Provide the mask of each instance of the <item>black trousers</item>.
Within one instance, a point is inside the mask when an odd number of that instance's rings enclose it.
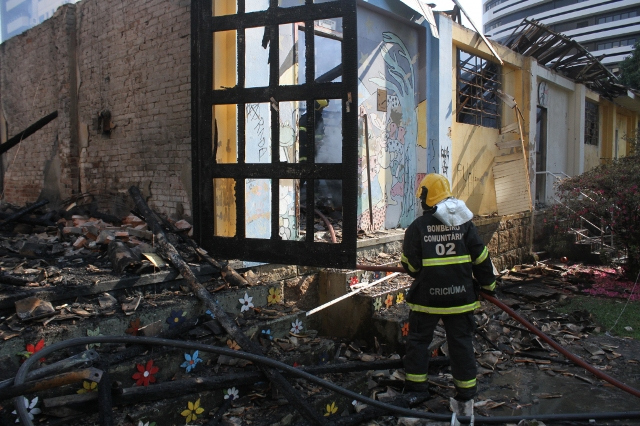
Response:
[[[440,315],[411,311],[409,317],[409,332],[406,347],[406,353],[404,361],[406,380],[416,382],[423,382],[427,381],[428,366],[430,355],[429,346],[432,341],[437,322],[442,319],[446,333],[449,351],[451,370],[457,392],[456,399],[465,400],[473,398],[477,391],[476,375],[477,371],[473,345],[473,337],[475,329],[475,323],[472,312],[458,314]]]

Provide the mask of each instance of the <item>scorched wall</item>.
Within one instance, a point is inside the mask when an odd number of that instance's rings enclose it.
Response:
[[[127,190],[132,185],[139,185],[151,206],[164,213],[182,216],[191,215],[190,64],[190,1],[144,0],[108,2],[93,0],[84,0],[76,4],[62,6],[50,20],[2,44],[0,51],[0,102],[7,129],[4,141],[41,117],[58,109],[58,118],[3,155],[5,201],[20,205],[45,197],[52,201],[68,199],[77,194],[93,194],[101,206],[115,214],[127,209],[120,200],[127,199]]]

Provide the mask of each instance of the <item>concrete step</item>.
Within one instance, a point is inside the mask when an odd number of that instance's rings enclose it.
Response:
[[[19,335],[5,341],[0,346],[0,357],[6,370],[16,370],[20,364],[21,357],[15,354],[25,351],[26,346],[44,340],[45,345],[58,341],[95,334],[115,336],[133,333],[148,336],[156,336],[192,318],[210,319],[204,307],[198,299],[186,292],[167,290],[157,294],[149,293],[145,294],[139,293],[108,306],[100,304],[104,296],[85,297],[74,303],[56,306],[56,315],[44,318],[38,321],[22,322],[16,319],[13,323]],[[283,296],[284,291],[282,281],[269,285],[262,285],[239,289],[231,289],[215,294],[216,302],[250,335],[269,329],[271,337],[280,337],[288,334],[296,320],[300,321],[304,330],[308,329],[306,315],[293,307],[285,307]],[[279,294],[279,304],[270,305],[269,299],[270,295]],[[124,312],[123,305],[136,306],[137,301],[137,308]],[[259,309],[249,309],[249,305]]]
[[[412,280],[408,275],[403,274],[363,290],[330,306],[314,315],[318,315],[321,319],[320,333],[352,340],[357,340],[371,348],[381,344],[393,353],[398,346],[398,338],[385,327],[373,320],[375,313],[386,311],[398,305],[405,305],[406,292],[410,287]],[[329,270],[320,272],[320,304],[327,303],[351,292],[351,286],[362,281],[372,282],[387,275],[382,272]]]
[[[408,321],[410,309],[406,303],[392,305],[388,308],[382,308],[374,313],[372,317],[372,328],[380,346],[382,346],[384,353],[397,353],[402,356],[405,352],[406,336],[408,332]]]

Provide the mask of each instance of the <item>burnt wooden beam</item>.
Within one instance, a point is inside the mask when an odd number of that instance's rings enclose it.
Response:
[[[27,287],[33,281],[20,277],[11,275],[3,272],[0,276],[0,284],[4,284],[8,285],[15,286]]]
[[[49,203],[49,200],[44,199],[28,206],[23,208],[6,218],[0,225],[1,228],[15,221],[26,214],[30,213],[32,211]]]
[[[14,220],[17,222],[29,225],[36,226],[44,226],[42,227],[56,226],[56,223],[46,218],[47,215],[43,215],[43,216],[39,218],[28,216],[30,217],[21,217]],[[0,219],[4,221],[12,215],[5,213],[0,213]]]
[[[24,130],[9,139],[4,143],[0,144],[0,155],[17,145],[23,140],[35,133],[58,116],[58,112],[56,111],[44,117],[32,124]]]
[[[219,270],[223,279],[230,285],[236,287],[245,287],[249,286],[248,281],[227,264],[224,264],[214,259],[191,238],[187,234],[185,231],[180,230],[172,223],[168,220],[156,214],[152,211],[156,221],[163,223],[166,229],[180,237],[183,242],[191,246],[195,250],[198,255],[215,268]],[[132,212],[133,214],[143,216],[142,214],[136,212]],[[141,218],[146,221],[144,217]]]
[[[128,190],[137,207],[146,218],[155,236],[159,249],[180,272],[194,293],[215,316],[223,327],[245,351],[255,354],[263,355],[261,347],[242,332],[236,324],[216,302],[212,296],[198,280],[172,244],[167,239],[165,234],[160,225],[154,218],[154,214],[142,197],[140,191],[135,185]],[[281,373],[271,368],[261,366],[259,367],[267,377],[295,407],[300,413],[304,417],[313,424],[322,425],[323,419],[299,394],[284,377]]]
[[[26,379],[32,381],[45,377],[54,373],[60,373],[79,367],[88,367],[98,360],[99,356],[97,352],[93,350],[89,350],[81,353],[48,365],[28,373]],[[14,382],[14,377],[0,382],[0,389],[3,389],[12,386]]]
[[[18,396],[37,392],[87,380],[99,382],[102,376],[102,371],[95,368],[87,368],[82,370],[64,373],[45,379],[23,383],[12,387],[4,388],[0,390],[0,401],[10,399]]]
[[[102,379],[98,388],[98,400],[99,412],[100,426],[113,426],[114,422],[113,408],[112,387],[112,380],[109,371],[109,362],[103,359],[97,364],[103,371]]]

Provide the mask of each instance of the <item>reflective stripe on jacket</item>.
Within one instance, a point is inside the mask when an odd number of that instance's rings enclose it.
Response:
[[[474,224],[470,221],[458,226],[445,226],[429,212],[425,212],[422,216],[414,221],[405,232],[401,261],[403,266],[415,280],[407,295],[407,302],[412,310],[422,312],[436,314],[454,314],[468,312],[480,307],[473,281],[474,276],[482,287],[492,291],[495,287],[495,277],[487,249],[479,235]]]

